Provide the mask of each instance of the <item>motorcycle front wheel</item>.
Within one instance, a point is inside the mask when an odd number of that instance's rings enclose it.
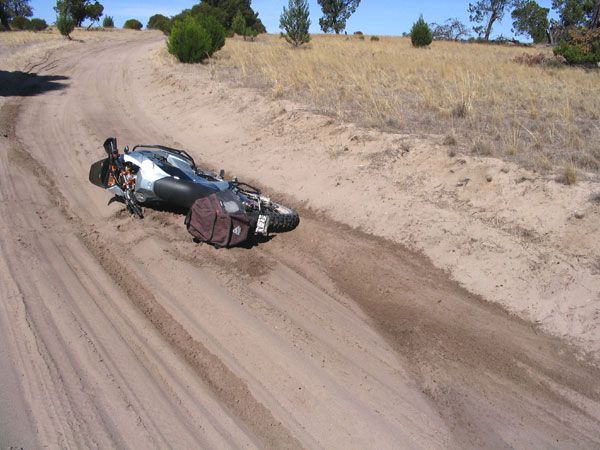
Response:
[[[298,213],[293,209],[277,203],[272,203],[270,207],[261,209],[263,210],[259,213],[258,211],[254,211],[252,215],[256,216],[252,222],[258,219],[258,215],[265,215],[269,217],[269,221],[268,232],[279,233],[291,231],[296,228],[299,224],[300,219]]]

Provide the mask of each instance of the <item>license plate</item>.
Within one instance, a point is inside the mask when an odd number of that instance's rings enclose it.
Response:
[[[256,232],[258,234],[260,234],[267,235],[268,231],[269,220],[269,216],[263,215],[259,215],[257,223]]]

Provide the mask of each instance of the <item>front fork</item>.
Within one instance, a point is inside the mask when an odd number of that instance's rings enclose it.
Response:
[[[267,236],[270,222],[270,216],[265,212],[271,205],[270,199],[259,194],[244,192],[240,190],[237,193],[241,198],[243,204],[245,205],[248,212],[258,211],[258,215],[254,232],[256,234]]]

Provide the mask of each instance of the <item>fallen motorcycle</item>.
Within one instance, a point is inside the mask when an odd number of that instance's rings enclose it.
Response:
[[[91,165],[89,176],[90,182],[109,191],[117,199],[123,202],[132,215],[143,218],[143,206],[153,206],[168,207],[188,211],[187,225],[194,208],[201,200],[212,196],[220,198],[223,211],[229,211],[234,203],[238,205],[248,224],[250,234],[265,235],[290,231],[299,225],[299,214],[293,209],[271,201],[268,197],[262,195],[260,190],[235,178],[226,181],[222,169],[219,174],[203,170],[197,166],[194,160],[187,152],[160,145],[137,145],[131,150],[125,146],[123,153],[119,153],[116,138],[108,138],[103,145],[108,157]]]

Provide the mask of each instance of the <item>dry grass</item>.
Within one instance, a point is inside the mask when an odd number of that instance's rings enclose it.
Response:
[[[33,44],[50,40],[61,39],[61,36],[53,27],[46,30],[37,32],[27,31],[22,31],[0,32],[0,45],[3,47],[16,47],[24,45]]]
[[[61,35],[56,28],[50,27],[47,29],[39,32],[27,31],[20,31],[0,32],[0,56],[4,54],[13,54],[21,49],[38,47],[42,44],[47,46],[55,44],[59,45],[69,43],[68,39]],[[106,33],[112,33],[114,35],[124,35],[131,30],[95,28],[88,30],[84,28],[76,28],[71,34],[72,40],[80,42],[101,40],[106,38]]]
[[[564,174],[564,180],[565,184],[572,185],[576,184],[577,180],[577,172],[574,166],[573,165],[569,165],[565,167]]]
[[[514,61],[515,57],[523,54],[523,48],[447,42],[436,42],[428,49],[414,49],[406,38],[382,38],[378,42],[331,36],[314,36],[310,46],[304,49],[292,49],[276,36],[262,36],[255,43],[229,39],[221,54],[220,66],[237,68],[243,82],[268,87],[274,96],[284,96],[306,102],[324,112],[365,125],[411,132],[431,133],[445,135],[450,128],[459,134],[466,147],[480,154],[499,156],[518,161],[527,166],[542,170],[564,166],[567,161],[588,171],[600,173],[600,72],[569,68],[554,69],[520,64]],[[540,53],[540,48],[527,50],[534,54]]]
[[[62,41],[67,40],[53,27],[49,27],[48,29],[36,32],[30,31],[20,31],[0,32],[0,47],[3,50],[7,48],[13,48],[51,41]],[[107,32],[112,33],[124,33],[128,31],[119,29],[109,29],[95,28],[88,30],[85,28],[76,28],[71,35],[72,39],[77,40],[84,40],[87,38],[102,38]]]
[[[76,28],[71,34],[72,40],[65,39],[55,28],[51,27],[46,30],[38,32],[26,31],[20,31],[0,32],[0,70],[29,70],[33,61],[39,62],[40,58],[45,59],[54,50],[67,46],[93,41],[99,41],[107,38],[107,33],[111,33],[113,38],[127,39],[129,30],[122,30],[116,29],[112,30]]]

